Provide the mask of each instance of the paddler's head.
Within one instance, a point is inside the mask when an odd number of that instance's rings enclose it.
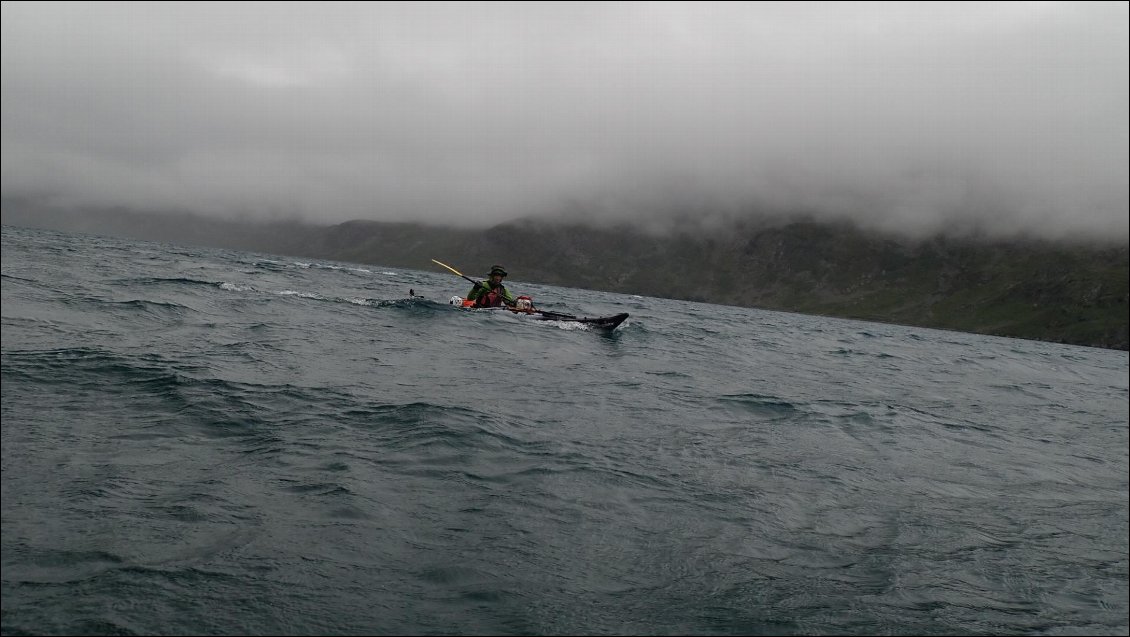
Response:
[[[492,285],[496,285],[501,284],[503,278],[507,276],[506,270],[500,265],[493,265],[490,270],[489,275],[489,280]]]

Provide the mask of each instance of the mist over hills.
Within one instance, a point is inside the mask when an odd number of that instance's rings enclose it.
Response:
[[[1114,237],[1108,244],[937,235],[918,239],[863,229],[843,221],[730,219],[703,226],[690,217],[667,225],[664,231],[646,231],[632,225],[594,225],[526,219],[479,229],[368,221],[323,225],[297,221],[234,221],[189,214],[153,214],[120,209],[58,209],[8,199],[3,202],[2,221],[6,224],[427,270],[433,257],[457,266],[470,277],[482,273],[493,263],[505,263],[517,288],[527,282],[831,316],[1127,350],[1130,294],[1130,254],[1126,237]],[[453,278],[452,293],[465,294],[465,282]]]

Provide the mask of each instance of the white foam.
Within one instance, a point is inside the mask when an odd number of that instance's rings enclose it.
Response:
[[[549,320],[540,322],[549,324],[559,329],[569,331],[587,331],[590,327],[586,324],[573,321],[558,321]]]
[[[301,292],[292,290],[285,290],[277,293],[278,295],[287,296],[296,296],[302,298],[312,299],[316,299],[320,300],[324,298],[317,294],[305,292]]]

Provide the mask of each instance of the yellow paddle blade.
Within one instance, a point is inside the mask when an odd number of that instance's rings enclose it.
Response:
[[[430,259],[435,263],[449,270],[459,276],[465,276],[461,272],[450,266],[438,261],[434,259]]]

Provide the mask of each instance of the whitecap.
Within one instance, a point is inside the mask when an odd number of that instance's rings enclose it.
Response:
[[[291,290],[285,290],[276,293],[283,296],[296,296],[302,298],[312,299],[316,299],[320,300],[324,298],[319,295],[314,293],[302,292]]]

